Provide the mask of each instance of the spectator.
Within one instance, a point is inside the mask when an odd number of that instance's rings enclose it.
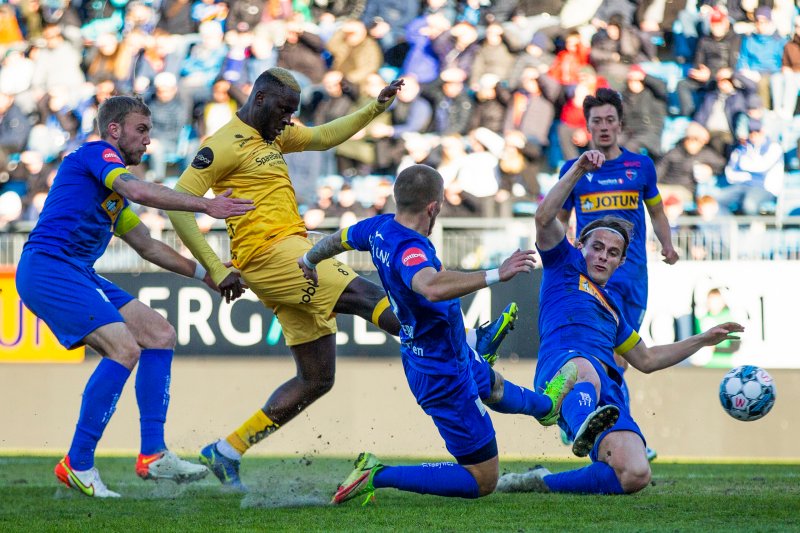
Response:
[[[417,15],[419,11],[419,0],[366,0],[366,5],[361,20],[370,30],[370,35],[379,41],[382,49],[387,51],[404,40],[405,28]]]
[[[285,41],[278,51],[277,66],[284,68],[302,76],[297,79],[306,78],[311,84],[320,84],[327,68],[322,55],[326,49],[320,36],[310,30],[307,24],[294,20],[289,20],[286,25],[286,32]]]
[[[217,79],[212,86],[212,96],[211,100],[205,103],[202,109],[202,115],[197,122],[197,128],[198,134],[202,142],[208,137],[212,135],[223,126],[233,119],[238,108],[238,103],[230,96],[231,82],[224,79]]]
[[[591,43],[590,60],[598,74],[608,80],[609,86],[620,91],[625,86],[628,69],[631,64],[651,59],[645,51],[642,39],[636,28],[626,25],[621,15],[612,15],[605,29],[602,29],[592,37]]]
[[[716,176],[722,175],[727,160],[707,145],[711,137],[707,130],[693,121],[687,128],[684,138],[661,158],[656,165],[656,171],[659,189],[663,198],[674,196],[685,206],[690,205],[696,201],[698,184],[713,185]]]
[[[347,178],[359,175],[364,176],[373,173],[376,169],[376,155],[375,144],[377,140],[372,134],[371,130],[376,125],[380,125],[379,128],[389,126],[391,119],[390,113],[382,113],[375,118],[369,126],[335,148],[339,173]],[[376,73],[369,74],[363,84],[364,89],[350,112],[359,109],[378,96],[386,84],[384,80]]]
[[[364,23],[359,20],[351,19],[344,22],[340,30],[336,32],[328,43],[328,49],[334,57],[332,68],[341,71],[347,81],[366,89],[367,78],[372,74],[377,73],[383,62],[383,55],[379,45],[368,33]]]
[[[344,183],[336,196],[336,200],[326,211],[326,216],[332,217],[336,217],[340,219],[339,227],[347,227],[359,220],[366,218],[369,214],[369,210],[362,205],[358,200],[356,192],[351,185]]]
[[[4,4],[0,6],[0,49],[5,49],[11,46],[17,45],[24,42],[23,36],[13,5],[8,4]]]
[[[538,175],[544,159],[540,145],[528,140],[520,130],[511,130],[505,134],[503,151],[499,162],[500,180],[499,189],[506,192],[505,196],[525,196],[529,199],[538,199],[540,192],[540,186],[538,180]],[[522,190],[518,191],[521,185]]]
[[[123,51],[116,33],[101,33],[96,39],[93,47],[89,49],[85,55],[86,72],[88,81],[92,83],[96,83],[100,80],[109,79],[120,81],[128,79],[130,73],[126,70],[122,70],[123,63],[119,59]],[[127,62],[123,65],[127,66]]]
[[[526,68],[531,67],[535,68],[543,73],[547,72],[554,59],[552,54],[554,47],[551,40],[541,33],[537,33],[532,40],[517,56],[514,66],[507,81],[512,89],[517,87],[522,73]]]
[[[702,100],[706,93],[714,90],[717,73],[720,69],[733,69],[738,62],[741,39],[739,35],[732,31],[728,17],[724,12],[716,8],[711,11],[709,18],[710,35],[705,35],[699,39],[696,50],[693,68],[689,69],[686,78],[678,82],[677,88],[680,104],[680,113],[684,116],[691,116],[695,111],[697,102]]]
[[[2,152],[2,159],[6,160],[9,155],[16,153],[22,152],[26,146],[31,127],[29,119],[25,114],[15,103],[15,98],[13,94],[3,93],[0,92],[0,152]]]
[[[372,136],[376,138],[376,166],[380,174],[392,174],[402,158],[405,152],[403,136],[411,132],[423,132],[428,130],[433,114],[432,104],[425,98],[420,96],[421,89],[416,79],[412,76],[403,76],[405,83],[402,89],[397,96],[394,104],[389,111],[391,115],[391,124],[373,123],[370,129]]]
[[[651,158],[656,159],[661,156],[661,138],[666,110],[667,87],[664,82],[652,76],[647,75],[639,65],[634,65],[629,68],[626,86],[622,93],[625,116],[622,126],[621,144],[627,149],[633,152],[640,152],[645,151]]]
[[[244,32],[249,31],[257,25],[263,20],[267,20],[266,15],[272,16],[278,13],[265,13],[265,5],[272,3],[261,0],[237,0],[228,4],[230,5],[225,23],[225,27],[229,29]]]
[[[510,96],[507,90],[500,86],[500,79],[496,74],[486,73],[481,78],[474,96],[473,107],[468,127],[469,132],[483,126],[495,133],[500,134],[503,130],[506,112],[506,107]]]
[[[522,71],[519,88],[512,93],[506,114],[503,131],[507,133],[517,131],[521,132],[525,139],[526,152],[531,153],[535,146],[541,154],[549,144],[549,132],[555,116],[555,109],[551,99],[546,97],[543,93],[541,84],[555,86],[555,82],[546,76],[540,75],[539,70],[533,67],[529,67]]]
[[[262,72],[277,65],[279,52],[274,43],[273,37],[268,26],[264,24],[259,24],[253,31],[252,39],[248,48],[245,61],[244,77],[237,85],[241,86],[250,85],[255,81]]]
[[[589,65],[589,48],[583,44],[581,36],[577,31],[572,31],[566,35],[564,49],[556,54],[556,56],[549,70],[549,76],[556,80],[560,84],[566,86],[578,84],[579,73],[582,68]]]
[[[457,68],[463,71],[469,75],[480,47],[477,42],[478,36],[477,29],[470,23],[463,21],[457,23],[453,27],[437,36],[432,42],[432,49],[436,53],[441,71]]]
[[[32,83],[32,87],[39,98],[56,86],[65,88],[65,95],[70,104],[77,105],[81,87],[86,80],[81,69],[81,60],[80,56],[73,46],[65,41],[60,26],[53,24],[47,24],[42,31],[46,47],[38,51],[35,61],[35,68]]]
[[[78,134],[78,140],[82,142],[86,141],[90,135],[98,133],[98,127],[96,123],[97,114],[100,104],[110,97],[117,94],[116,82],[112,79],[99,79],[94,86],[94,94],[83,100],[76,109],[76,114],[80,119],[80,124]]]
[[[24,113],[29,114],[34,111],[36,104],[31,84],[35,67],[34,63],[23,50],[11,48],[6,53],[0,64],[0,93],[15,95],[15,102]]]
[[[193,8],[191,0],[163,0],[160,5],[160,18],[157,27],[172,35],[186,35],[195,33],[201,20],[195,20],[192,16]],[[214,20],[215,16],[211,16],[202,20]]]
[[[204,21],[216,21],[224,28],[229,11],[228,4],[224,2],[218,2],[215,0],[196,0],[191,7],[191,19],[196,27]],[[187,24],[184,20],[183,24]]]
[[[794,20],[794,32],[791,40],[786,43],[783,53],[781,71],[775,78],[775,83],[773,87],[774,108],[783,119],[789,119],[796,114],[797,109],[798,93],[800,93],[800,15]]]
[[[156,29],[152,34],[147,37],[144,47],[135,61],[131,75],[134,81],[134,91],[148,99],[153,93],[152,82],[155,76],[163,72],[169,72],[176,75],[181,71],[181,58],[177,56],[178,48],[176,41],[176,37],[160,29]]]
[[[438,82],[434,82],[423,89],[423,95],[431,101],[434,109],[432,128],[434,132],[441,134],[466,134],[472,112],[473,105],[471,100],[464,90],[464,85],[467,75],[465,71],[455,68],[442,71]]]
[[[167,174],[167,166],[170,161],[177,160],[181,171],[184,166],[184,160],[190,153],[187,146],[185,153],[181,153],[181,140],[186,128],[190,128],[188,111],[186,107],[177,96],[178,85],[176,76],[170,72],[163,72],[155,76],[153,84],[155,89],[155,95],[148,103],[150,109],[153,127],[151,131],[151,142],[147,149],[150,181],[163,180]]]
[[[781,70],[781,63],[785,41],[777,32],[772,22],[771,11],[770,7],[762,6],[755,10],[755,32],[743,38],[738,62],[737,69],[742,74],[757,83],[758,92],[765,106],[771,108],[770,91],[770,78]]]
[[[69,95],[67,89],[62,87],[53,87],[38,103],[38,111],[39,121],[31,130],[28,142],[28,149],[41,152],[46,162],[50,162],[77,147],[79,143],[78,135],[80,120],[73,108],[69,103]]]
[[[54,164],[45,163],[41,153],[34,151],[28,150],[20,153],[18,165],[10,172],[10,181],[21,184],[25,194],[22,199],[25,220],[37,220],[41,209],[36,199],[37,195],[42,194],[46,195],[52,184],[56,169]]]
[[[251,44],[254,39],[252,30],[241,31],[232,29],[225,32],[224,38],[228,48],[228,52],[222,64],[218,77],[226,80],[233,85],[242,86],[247,80],[247,58]]]
[[[597,89],[608,85],[605,79],[597,76],[591,65],[580,68],[577,86],[566,93],[567,97],[566,103],[562,106],[558,128],[558,138],[563,160],[576,159],[588,145],[590,139],[583,110],[583,101],[587,95],[594,95]]]
[[[725,175],[729,185],[721,190],[717,196],[717,200],[722,208],[732,213],[748,215],[755,215],[774,210],[774,204],[783,187],[784,173],[784,161],[783,152],[779,144],[769,139],[765,134],[760,120],[751,119],[749,136],[746,143],[737,147],[732,153],[725,170]]]
[[[199,29],[200,41],[192,46],[188,55],[182,63],[179,84],[179,93],[191,110],[195,105],[208,101],[211,97],[211,88],[227,54],[227,46],[223,44],[224,34],[218,23],[208,21],[201,24]]]
[[[516,56],[504,38],[504,28],[498,23],[491,23],[486,29],[485,37],[476,55],[470,75],[470,89],[478,90],[481,78],[486,74],[492,74],[500,80],[507,80],[516,62]]]
[[[431,44],[437,37],[450,28],[450,21],[441,14],[430,14],[418,17],[411,22],[406,29],[406,39],[409,44],[409,48],[402,67],[402,72],[410,75],[414,75],[421,84],[427,84],[435,81],[439,74],[439,59]]]
[[[740,139],[746,135],[741,134],[742,124],[746,124],[749,114],[757,112],[762,108],[761,101],[755,91],[755,84],[750,80],[738,74],[733,74],[730,68],[722,68],[717,71],[716,78],[716,89],[706,94],[701,105],[695,114],[694,120],[706,128],[711,135],[710,146],[721,155],[727,157],[729,150],[735,139]]]

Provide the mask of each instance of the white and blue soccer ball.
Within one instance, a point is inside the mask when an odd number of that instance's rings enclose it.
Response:
[[[770,374],[763,369],[752,365],[745,365],[733,369],[724,376],[720,384],[719,396],[723,408],[729,415],[738,420],[745,421],[752,421],[764,417],[772,408],[775,402],[776,394],[774,383]]]

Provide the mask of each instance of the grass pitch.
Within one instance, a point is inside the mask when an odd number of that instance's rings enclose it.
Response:
[[[356,500],[340,506],[327,505],[334,488],[352,469],[352,459],[318,458],[245,458],[242,467],[243,479],[251,490],[246,494],[224,492],[213,476],[190,486],[140,481],[134,474],[134,458],[98,457],[97,464],[108,487],[123,494],[120,500],[94,500],[58,484],[52,472],[58,457],[0,456],[0,531],[304,531],[578,531],[800,531],[800,464],[697,464],[653,463],[653,484],[637,495],[620,497],[541,494],[496,494],[477,500],[446,499],[385,489],[377,491],[377,502],[362,508]],[[533,464],[529,462],[502,461],[501,471],[524,471]],[[574,468],[587,463],[544,461],[553,472]],[[389,464],[413,464],[419,461],[385,460]]]

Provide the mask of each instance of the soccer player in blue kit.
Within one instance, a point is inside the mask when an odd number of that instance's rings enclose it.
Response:
[[[220,219],[242,215],[253,208],[251,200],[229,198],[230,191],[211,200],[183,194],[157,184],[140,181],[125,168],[139,163],[150,141],[151,120],[149,108],[140,100],[126,95],[107,99],[99,108],[97,121],[102,140],[86,143],[63,159],[38,221],[23,250],[16,274],[16,287],[23,303],[51,329],[61,344],[70,349],[87,344],[103,356],[84,389],[78,422],[69,452],[55,467],[55,475],[66,485],[90,497],[120,497],[106,487],[94,465],[94,452],[127,380],[137,362],[136,395],[140,413],[141,447],[136,467],[137,474],[144,479],[169,479],[179,482],[196,480],[208,474],[205,467],[180,459],[165,446],[164,427],[169,399],[170,370],[176,332],[164,317],[96,273],[93,267],[114,234],[126,242],[142,257],[163,268],[190,277],[194,277],[217,289],[203,267],[153,238],[131,208],[129,201],[157,208],[203,212]],[[229,300],[241,295],[229,293],[224,295]]]
[[[613,216],[606,216],[588,223],[582,230],[573,247],[567,239],[565,227],[557,218],[560,209],[578,182],[589,172],[596,172],[606,162],[603,152],[593,150],[582,154],[541,202],[535,215],[536,243],[543,267],[539,318],[540,348],[534,381],[535,387],[549,379],[567,362],[574,362],[578,369],[578,381],[562,403],[559,424],[573,440],[573,452],[578,456],[590,456],[592,464],[583,468],[554,474],[539,466],[528,472],[506,474],[498,481],[497,492],[516,492],[521,491],[617,494],[637,492],[648,485],[651,473],[645,450],[645,439],[626,406],[622,390],[622,370],[615,360],[615,351],[641,372],[648,373],[675,365],[704,347],[735,338],[734,333],[744,331],[738,323],[725,323],[679,342],[649,348],[640,338],[604,287],[626,259],[631,242],[629,221]]]
[[[646,309],[648,292],[645,212],[645,206],[650,217],[654,232],[661,245],[664,263],[672,265],[679,259],[672,243],[670,228],[656,183],[657,177],[653,161],[647,156],[631,152],[618,145],[623,118],[623,105],[619,93],[610,89],[598,89],[596,96],[587,96],[582,106],[594,148],[604,154],[605,162],[601,167],[584,175],[567,198],[559,215],[559,220],[567,227],[572,209],[576,212],[577,234],[589,223],[607,215],[613,215],[629,221],[633,224],[630,246],[625,261],[605,288],[614,297],[627,323],[636,330],[640,330]],[[570,160],[563,165],[561,172],[562,178],[577,160]],[[617,362],[624,371],[628,366],[623,358],[617,356]],[[623,391],[629,408],[628,387],[623,380]],[[655,452],[648,447],[648,459],[655,459]]]
[[[389,487],[418,493],[467,498],[475,498],[491,493],[495,488],[499,471],[498,450],[494,430],[484,404],[498,412],[527,414],[536,417],[542,425],[556,424],[561,402],[571,387],[578,370],[568,362],[536,393],[507,381],[467,344],[459,298],[495,283],[510,280],[519,273],[532,271],[534,264],[533,250],[515,251],[497,270],[462,272],[444,270],[432,244],[428,239],[443,202],[443,180],[437,171],[425,165],[414,165],[400,172],[394,187],[397,213],[372,217],[324,238],[297,261],[307,278],[316,281],[315,264],[349,249],[369,251],[392,307],[401,324],[401,356],[408,383],[419,405],[431,417],[457,463],[440,463],[411,466],[385,466],[370,452],[361,453],[355,463],[355,469],[339,487],[333,498],[333,503],[341,503],[359,496],[366,496],[365,503],[373,497],[375,489]]]

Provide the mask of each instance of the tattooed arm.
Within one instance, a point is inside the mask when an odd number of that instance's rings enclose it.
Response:
[[[316,269],[316,265],[323,260],[331,258],[347,250],[342,238],[343,230],[338,230],[336,233],[326,236],[315,244],[305,255],[298,259],[299,268],[303,271],[304,277],[312,281],[316,284],[318,282]]]

